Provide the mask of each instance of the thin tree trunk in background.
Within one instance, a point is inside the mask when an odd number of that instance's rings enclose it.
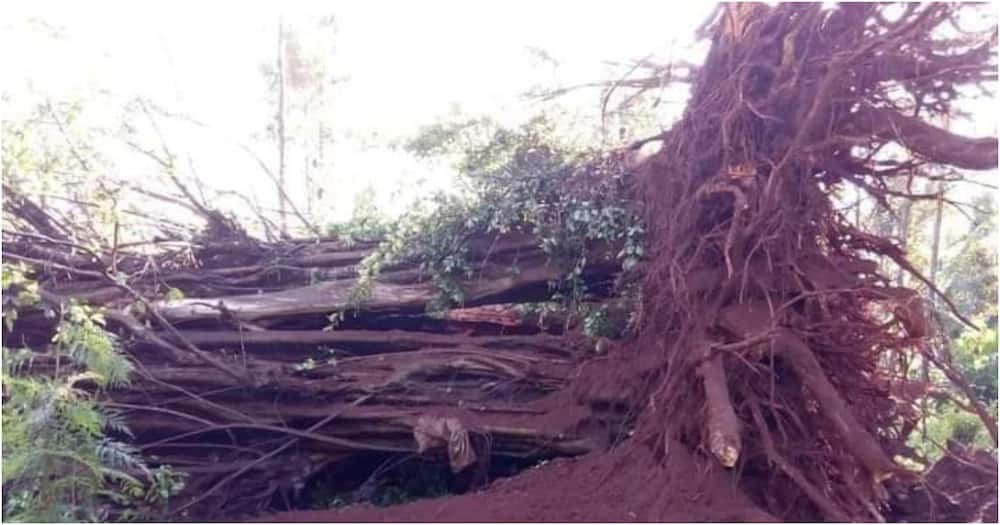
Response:
[[[943,212],[943,194],[945,189],[943,184],[938,184],[938,190],[941,196],[936,202],[931,245],[931,252],[929,264],[929,280],[936,288],[937,284],[937,276],[939,267],[940,241]],[[921,398],[921,409],[924,416],[922,420],[922,437],[926,440],[927,434],[927,424],[928,414],[927,397]],[[929,364],[927,360],[923,358],[922,367],[922,380],[929,384],[930,380],[929,373]],[[936,313],[937,297],[933,292],[928,291],[932,315]]]
[[[325,151],[325,131],[324,122],[319,121],[317,131],[317,163],[320,168],[318,185],[314,179],[313,197],[317,202],[321,201],[323,194],[323,184],[326,176]]]
[[[322,180],[325,170],[325,166],[323,161],[324,153],[324,129],[322,121],[317,123],[316,146],[316,150],[312,154],[306,153],[305,158],[305,177],[307,208],[307,213],[312,220],[314,217],[314,212],[322,196]],[[309,114],[306,111],[303,115],[304,120],[308,121]]]
[[[311,155],[309,151],[308,141],[303,141],[302,156],[302,164],[303,184],[305,196],[305,214],[312,220],[314,206],[313,191],[312,168],[315,164],[315,160]],[[310,114],[315,110],[314,105],[314,99],[307,97],[301,104],[298,117],[302,123],[308,123]]]
[[[285,42],[283,18],[279,18],[277,54],[277,61],[278,107],[276,117],[278,153],[278,190],[281,236],[288,238],[286,206],[286,147],[285,124],[285,79],[284,64]]]
[[[901,248],[905,251],[908,250],[909,242],[911,216],[912,214],[912,200],[906,199],[903,204],[900,216],[900,222],[899,227]],[[904,283],[905,272],[902,267],[898,267],[895,281],[897,286],[902,287]]]
[[[854,188],[856,192],[855,215],[855,226],[861,229],[861,204],[863,196],[862,191],[859,187]]]
[[[929,280],[937,287],[937,277],[939,272],[940,262],[940,242],[943,212],[943,195],[946,190],[944,184],[939,184],[938,190],[942,197],[936,203],[934,222],[933,228],[929,274]],[[930,298],[932,305],[936,305],[937,300],[935,295],[931,293]]]
[[[314,201],[313,196],[314,186],[311,171],[311,166],[314,160],[307,154],[303,156],[304,174],[304,180],[306,199],[306,213],[308,217],[313,218],[313,207]]]
[[[938,198],[936,204],[932,238],[931,255],[929,273],[929,279],[932,284],[940,289],[938,285],[938,276],[940,264],[940,241],[943,213],[943,206],[944,198],[947,188],[944,182],[938,182],[937,187]],[[938,302],[938,298],[936,294],[931,293],[930,297],[932,309],[936,314],[936,307]],[[944,129],[951,129],[949,116],[944,116],[942,122]]]

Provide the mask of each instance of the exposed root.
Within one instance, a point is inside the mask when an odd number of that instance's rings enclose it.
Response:
[[[966,34],[961,42],[941,39],[939,28],[960,23],[965,6],[908,4],[895,11],[883,4],[843,4],[831,9],[805,4],[735,4],[724,6],[709,28],[713,44],[703,66],[694,74],[689,105],[682,119],[662,137],[662,149],[638,168],[645,197],[651,256],[646,268],[638,345],[642,351],[661,354],[659,371],[647,374],[634,402],[645,409],[640,418],[641,443],[679,443],[726,465],[738,449],[731,473],[766,510],[784,519],[879,520],[886,500],[885,484],[902,469],[893,462],[912,429],[917,397],[902,366],[935,340],[920,294],[892,286],[875,262],[888,259],[940,294],[906,259],[904,250],[887,239],[858,229],[838,209],[835,190],[845,182],[859,185],[885,207],[892,199],[925,197],[895,190],[890,181],[934,180],[941,166],[989,170],[997,166],[997,139],[964,137],[931,123],[950,113],[959,86],[995,81],[996,30]],[[784,507],[768,494],[810,503]],[[950,300],[944,302],[955,316],[968,323]],[[886,155],[893,147],[903,155]]]
[[[707,408],[706,421],[707,438],[709,449],[723,466],[730,468],[735,466],[740,455],[741,449],[741,424],[735,413],[730,398],[729,391],[721,355],[717,354],[702,362],[697,368],[697,372],[702,381],[705,392]]]
[[[853,414],[852,410],[830,382],[825,372],[810,349],[797,336],[786,330],[781,330],[775,335],[772,343],[775,353],[788,360],[791,366],[799,376],[801,381],[819,405],[819,409],[843,439],[843,444],[867,469],[877,483],[887,479],[897,468],[884,452],[872,435],[862,427]]]

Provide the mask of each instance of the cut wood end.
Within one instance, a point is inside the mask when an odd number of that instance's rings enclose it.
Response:
[[[738,443],[731,443],[722,432],[713,432],[710,437],[709,448],[712,453],[725,468],[733,468],[736,464],[740,455],[740,447]]]

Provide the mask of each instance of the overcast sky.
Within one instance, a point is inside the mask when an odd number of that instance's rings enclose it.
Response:
[[[211,131],[181,124],[168,130],[173,148],[191,153],[197,170],[214,188],[256,192],[263,201],[276,198],[267,178],[232,142],[261,131],[271,113],[259,65],[273,57],[279,15],[292,27],[332,14],[336,19],[335,51],[330,58],[333,69],[350,79],[336,86],[333,126],[340,133],[369,138],[368,144],[408,135],[456,107],[469,114],[487,114],[513,123],[538,109],[518,97],[529,87],[601,80],[612,74],[605,60],[625,61],[646,56],[696,58],[703,48],[693,44],[692,34],[714,7],[712,3],[645,0],[594,2],[570,1],[355,0],[351,1],[239,2],[174,1],[170,2],[17,2],[6,5],[3,23],[4,89],[12,97],[7,116],[28,110],[40,95],[58,100],[88,99],[101,90],[109,92],[108,107],[137,95],[148,97],[169,110],[187,114],[211,126]],[[366,148],[359,140],[341,140],[336,147],[333,177],[328,183],[327,219],[343,219],[350,214],[354,194],[371,184],[380,189],[380,203],[391,211],[398,211],[405,199],[391,199],[391,192],[401,184],[410,184],[410,198],[418,191],[412,182],[427,178],[423,191],[448,185],[448,174],[382,148]],[[962,132],[981,135],[996,134],[995,102],[985,100],[973,121],[955,123]],[[132,157],[121,161],[124,176],[142,177],[155,168]],[[532,47],[545,50],[562,64],[555,70],[527,52]],[[597,110],[597,92],[571,99],[584,111]],[[57,30],[61,38],[50,38],[46,26]],[[272,150],[261,150],[261,155],[271,160]]]
[[[610,75],[606,60],[622,61],[654,54],[662,57],[684,53],[694,28],[706,18],[713,6],[704,2],[624,1],[613,2],[543,1],[416,1],[361,0],[331,2],[20,2],[6,6],[5,48],[19,51],[5,54],[6,90],[14,94],[9,112],[27,110],[33,98],[16,96],[30,88],[55,100],[90,97],[95,90],[109,90],[117,101],[142,94],[170,110],[184,113],[212,126],[212,134],[199,129],[171,130],[172,147],[192,152],[200,173],[211,174],[213,186],[245,188],[249,185],[267,196],[267,179],[227,138],[245,140],[249,132],[260,132],[270,113],[259,65],[273,56],[279,14],[290,26],[333,14],[337,20],[336,49],[330,61],[337,72],[350,78],[335,88],[334,126],[339,132],[384,139],[407,136],[456,107],[469,114],[488,114],[514,123],[536,110],[518,96],[533,85],[594,81]],[[427,189],[445,184],[447,178],[402,155],[362,148],[358,141],[341,141],[335,152],[337,163],[327,194],[335,195],[331,213],[340,218],[349,213],[353,194],[371,183],[382,189],[382,204],[391,205],[388,189],[420,177],[433,179]],[[557,70],[541,62],[527,50],[531,47],[543,49],[562,63]],[[578,98],[582,110],[596,111],[598,93]],[[50,39],[44,25],[58,29],[61,39]],[[25,24],[31,18],[45,23]]]

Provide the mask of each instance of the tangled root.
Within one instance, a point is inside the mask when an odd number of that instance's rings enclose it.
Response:
[[[907,190],[891,189],[916,178],[934,178],[941,164],[973,170],[997,167],[997,140],[964,138],[927,122],[950,113],[956,88],[995,79],[995,31],[943,41],[942,27],[959,23],[960,6],[852,4],[826,9],[819,5],[732,4],[721,9],[713,26],[712,47],[704,66],[695,73],[689,106],[681,121],[663,137],[663,148],[640,168],[651,234],[651,257],[646,269],[639,340],[640,352],[654,352],[663,363],[638,402],[649,407],[640,418],[640,431],[663,438],[643,442],[680,442],[734,475],[766,511],[785,519],[882,520],[886,479],[906,473],[894,463],[913,427],[915,399],[894,399],[889,392],[907,381],[911,358],[932,348],[930,324],[917,293],[892,286],[875,261],[883,256],[916,275],[901,249],[892,242],[860,230],[837,209],[836,192],[848,182],[887,206],[889,197],[918,198]],[[783,494],[780,503],[764,494]]]

